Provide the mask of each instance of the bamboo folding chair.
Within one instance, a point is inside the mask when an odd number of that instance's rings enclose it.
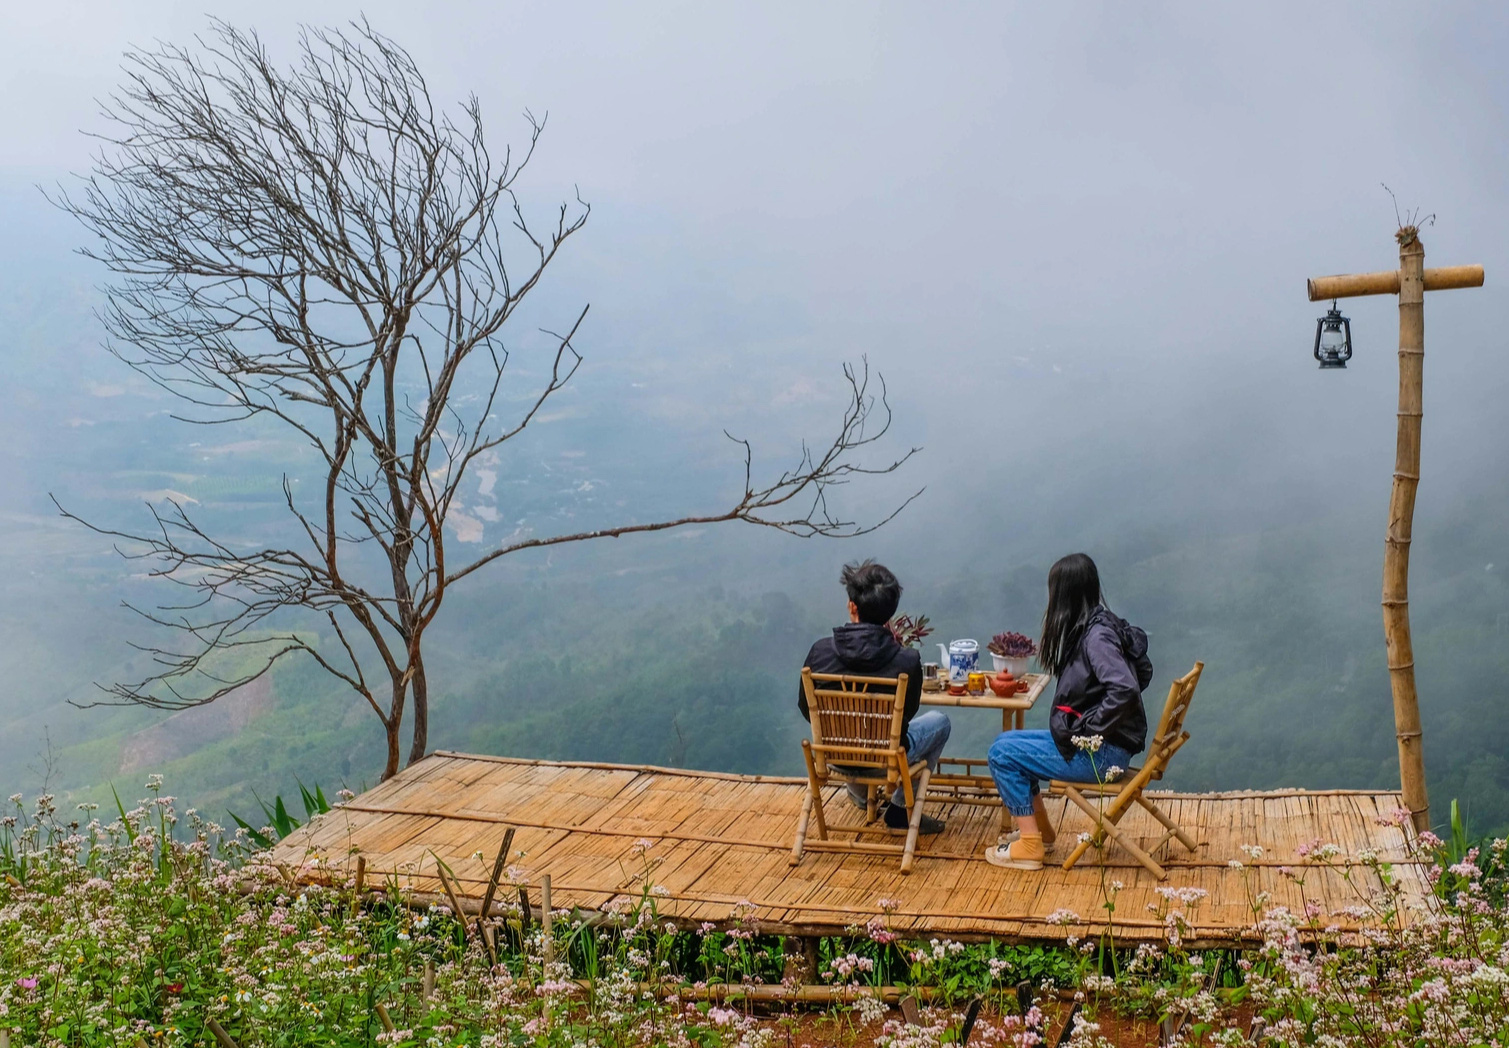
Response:
[[[802,741],[810,788],[799,819],[790,864],[799,864],[805,850],[874,854],[900,854],[902,874],[910,873],[930,774],[926,761],[909,764],[901,732],[908,678],[905,673],[894,679],[819,673],[803,668],[802,685],[807,700],[812,738]],[[868,799],[865,825],[830,825],[824,815],[822,789],[836,781],[845,785],[854,783],[866,786]],[[888,794],[900,783],[909,817],[904,844],[882,844],[829,836],[900,833],[876,822],[878,792],[884,790]],[[815,820],[818,840],[807,840],[809,824]],[[919,777],[914,790],[913,777]]]
[[[1198,845],[1143,792],[1150,782],[1161,779],[1171,758],[1191,736],[1182,726],[1203,668],[1203,662],[1196,662],[1192,670],[1172,683],[1166,704],[1141,768],[1127,769],[1128,778],[1118,782],[1078,783],[1056,780],[1049,782],[1049,791],[1066,797],[1089,815],[1098,827],[1088,839],[1082,840],[1063,863],[1063,870],[1069,871],[1092,846],[1101,847],[1107,835],[1123,847],[1160,880],[1166,879],[1168,873],[1152,856],[1174,838],[1192,853]],[[1148,850],[1143,849],[1119,828],[1119,821],[1135,805],[1141,806],[1168,831]],[[1114,798],[1108,806],[1098,807],[1085,797],[1085,793]]]

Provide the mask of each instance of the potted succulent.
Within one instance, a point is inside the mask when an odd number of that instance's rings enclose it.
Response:
[[[988,646],[996,672],[1007,672],[1019,679],[1027,672],[1030,660],[1037,652],[1035,642],[1029,637],[1020,633],[1008,631],[994,635]]]

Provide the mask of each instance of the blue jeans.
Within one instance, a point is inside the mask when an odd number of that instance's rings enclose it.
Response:
[[[951,731],[951,724],[946,714],[933,710],[917,713],[909,723],[904,742],[909,762],[926,761],[930,770],[936,772],[943,750]],[[866,788],[861,785],[851,784],[847,787],[852,798],[862,805],[866,802]],[[902,786],[898,784],[891,798],[893,804],[904,805],[905,798]]]
[[[1065,761],[1048,730],[1015,730],[1001,733],[988,751],[988,763],[993,778],[1007,810],[1012,816],[1024,816],[1033,813],[1033,796],[1039,792],[1039,782],[1046,780],[1093,783],[1112,780],[1111,768],[1123,772],[1130,767],[1132,755],[1122,748],[1106,742],[1094,754],[1077,750],[1071,760]]]

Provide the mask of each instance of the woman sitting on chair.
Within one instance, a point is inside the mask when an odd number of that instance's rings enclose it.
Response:
[[[1103,603],[1097,568],[1090,557],[1082,553],[1066,556],[1053,565],[1048,575],[1048,600],[1039,655],[1042,668],[1058,677],[1048,731],[1003,731],[988,751],[989,767],[1004,805],[1016,821],[1017,831],[985,851],[985,859],[993,865],[1030,870],[1042,869],[1045,850],[1055,839],[1039,792],[1043,780],[1093,783],[1113,781],[1145,746],[1148,725],[1140,694],[1153,677],[1145,633],[1112,613]]]

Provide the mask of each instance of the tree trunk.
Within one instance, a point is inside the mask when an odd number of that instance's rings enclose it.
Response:
[[[384,769],[380,777],[380,781],[385,781],[393,777],[399,769],[400,753],[400,725],[388,721],[385,726],[387,745],[387,756]]]
[[[1408,573],[1413,514],[1419,475],[1422,413],[1424,250],[1416,232],[1411,227],[1400,233],[1399,350],[1399,386],[1396,458],[1384,562],[1382,605],[1404,805],[1409,809],[1416,832],[1430,829],[1421,730],[1408,607]]]
[[[416,650],[412,657],[413,733],[412,744],[407,764],[412,765],[423,758],[427,751],[427,680],[421,654]]]
[[[408,685],[401,675],[392,678],[392,699],[388,718],[384,723],[386,732],[387,754],[385,766],[380,781],[385,781],[391,778],[398,772],[400,765],[401,739],[400,738],[405,700],[405,693]]]

